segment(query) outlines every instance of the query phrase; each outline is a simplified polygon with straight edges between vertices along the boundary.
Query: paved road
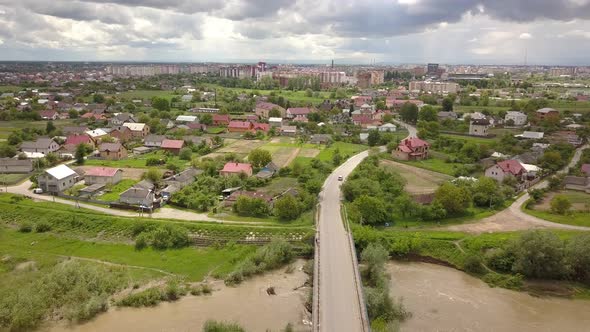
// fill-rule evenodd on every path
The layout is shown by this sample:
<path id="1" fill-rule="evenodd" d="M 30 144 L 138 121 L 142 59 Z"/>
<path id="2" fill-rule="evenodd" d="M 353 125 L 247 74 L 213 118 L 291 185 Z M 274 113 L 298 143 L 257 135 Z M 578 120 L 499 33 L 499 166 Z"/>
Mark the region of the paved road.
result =
<path id="1" fill-rule="evenodd" d="M 359 301 L 362 297 L 357 286 L 355 267 L 353 263 L 354 252 L 348 240 L 348 236 L 341 217 L 340 211 L 341 203 L 340 199 L 341 195 L 340 187 L 343 181 L 338 181 L 338 176 L 347 177 L 362 160 L 368 156 L 368 152 L 366 151 L 352 157 L 334 171 L 325 181 L 324 188 L 320 195 L 320 211 L 318 225 L 320 237 L 319 244 L 319 285 L 313 285 L 319 288 L 319 323 L 320 331 L 327 331 L 351 332 L 364 331 L 362 323 L 362 307 Z"/>
<path id="2" fill-rule="evenodd" d="M 576 226 L 551 222 L 525 213 L 521 209 L 523 205 L 529 198 L 529 195 L 526 191 L 522 196 L 517 199 L 510 207 L 492 216 L 483 219 L 477 223 L 457 225 L 446 227 L 446 229 L 456 231 L 463 231 L 473 233 L 508 231 L 523 230 L 537 228 L 557 228 L 562 229 L 590 231 L 590 227 Z M 569 169 L 575 166 L 578 162 L 584 149 L 590 148 L 589 144 L 577 149 L 569 164 L 557 173 L 567 173 Z M 545 188 L 548 184 L 547 179 L 536 184 L 532 189 L 538 189 Z"/>
<path id="3" fill-rule="evenodd" d="M 415 137 L 417 137 L 417 131 L 416 127 L 398 120 L 393 120 L 395 123 L 407 129 L 409 133 L 408 138 Z"/>
<path id="4" fill-rule="evenodd" d="M 54 202 L 87 209 L 92 210 L 111 215 L 127 217 L 139 217 L 139 213 L 135 212 L 115 209 L 82 203 L 83 202 L 77 203 L 74 201 L 64 199 L 48 195 L 40 195 L 32 193 L 28 188 L 33 184 L 28 180 L 18 185 L 9 187 L 7 192 L 24 195 L 40 200 Z M 169 219 L 185 221 L 200 221 L 217 223 L 255 225 L 264 225 L 268 226 L 268 223 L 262 222 L 251 222 L 229 221 L 212 218 L 205 214 L 175 209 L 167 207 L 156 210 L 151 216 L 153 218 Z M 143 217 L 149 217 L 149 213 L 144 213 Z M 5 190 L 3 186 L 1 190 Z"/>

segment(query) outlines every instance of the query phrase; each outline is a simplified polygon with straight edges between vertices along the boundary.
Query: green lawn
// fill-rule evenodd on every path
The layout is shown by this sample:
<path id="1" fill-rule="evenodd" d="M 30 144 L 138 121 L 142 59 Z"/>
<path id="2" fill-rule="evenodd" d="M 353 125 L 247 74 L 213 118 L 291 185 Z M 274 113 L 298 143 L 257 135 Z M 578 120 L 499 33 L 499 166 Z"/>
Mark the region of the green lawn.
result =
<path id="1" fill-rule="evenodd" d="M 218 134 L 222 133 L 226 131 L 226 128 L 224 127 L 207 127 L 207 132 L 210 134 Z"/>
<path id="2" fill-rule="evenodd" d="M 562 224 L 566 224 L 570 225 L 590 227 L 590 213 L 586 212 L 573 212 L 569 214 L 565 215 L 561 215 L 552 213 L 548 211 L 543 211 L 524 208 L 523 205 L 522 211 L 530 215 L 546 220 Z"/>
<path id="3" fill-rule="evenodd" d="M 21 254 L 43 254 L 71 256 L 102 260 L 120 264 L 137 266 L 162 270 L 185 277 L 192 281 L 199 281 L 211 272 L 222 275 L 231 271 L 236 263 L 254 251 L 256 247 L 240 246 L 229 248 L 216 249 L 212 248 L 189 248 L 159 251 L 151 249 L 145 249 L 138 252 L 132 245 L 90 242 L 56 236 L 51 234 L 27 233 L 22 233 L 2 227 L 0 231 L 0 252 L 9 252 Z"/>
<path id="4" fill-rule="evenodd" d="M 146 166 L 147 159 L 152 158 L 164 159 L 167 161 L 162 165 L 153 167 L 166 168 L 166 164 L 171 163 L 182 169 L 186 168 L 190 163 L 190 161 L 180 160 L 179 156 L 169 155 L 162 151 L 156 151 L 145 154 L 136 156 L 131 154 L 128 158 L 119 160 L 110 160 L 92 159 L 86 160 L 85 165 L 94 166 L 100 166 L 122 168 L 148 168 L 152 166 Z"/>
<path id="5" fill-rule="evenodd" d="M 482 144 L 491 145 L 498 141 L 500 137 L 490 138 L 468 136 L 449 134 L 442 134 L 439 136 L 458 140 L 462 140 L 467 143 L 471 143 Z"/>
<path id="6" fill-rule="evenodd" d="M 28 178 L 31 174 L 4 174 L 0 173 L 0 185 L 13 185 L 19 183 L 24 180 Z"/>
<path id="7" fill-rule="evenodd" d="M 274 196 L 279 194 L 290 188 L 297 187 L 298 183 L 297 178 L 287 177 L 275 177 L 265 186 L 257 189 L 257 190 Z"/>
<path id="8" fill-rule="evenodd" d="M 430 158 L 425 160 L 409 161 L 398 161 L 405 164 L 441 173 L 453 176 L 455 171 L 456 167 L 464 165 L 457 163 L 448 163 L 441 159 L 437 158 Z"/>
<path id="9" fill-rule="evenodd" d="M 320 151 L 316 158 L 322 161 L 331 161 L 335 150 L 338 149 L 343 157 L 350 157 L 369 148 L 365 145 L 356 144 L 341 142 L 334 142 L 329 148 L 325 148 Z"/>
<path id="10" fill-rule="evenodd" d="M 123 180 L 110 188 L 110 191 L 99 197 L 99 200 L 112 202 L 113 201 L 118 201 L 121 193 L 122 193 L 133 186 L 133 185 L 137 183 L 138 181 L 131 179 L 123 179 Z"/>
<path id="11" fill-rule="evenodd" d="M 124 98 L 130 101 L 134 99 L 150 99 L 154 97 L 162 97 L 170 100 L 174 96 L 181 96 L 179 95 L 174 95 L 174 91 L 166 90 L 133 90 L 129 91 L 123 92 L 114 95 L 120 98 Z"/>

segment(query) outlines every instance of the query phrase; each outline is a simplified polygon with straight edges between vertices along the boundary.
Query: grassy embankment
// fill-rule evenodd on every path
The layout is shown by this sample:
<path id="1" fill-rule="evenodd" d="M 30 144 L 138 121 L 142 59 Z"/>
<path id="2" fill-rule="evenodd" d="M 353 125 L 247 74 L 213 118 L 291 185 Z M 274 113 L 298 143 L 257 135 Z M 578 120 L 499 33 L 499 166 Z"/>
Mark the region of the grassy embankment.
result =
<path id="1" fill-rule="evenodd" d="M 522 211 L 530 215 L 546 220 L 557 223 L 578 226 L 590 227 L 590 214 L 587 210 L 586 204 L 590 203 L 590 195 L 583 192 L 567 190 L 558 193 L 568 198 L 572 205 L 572 209 L 568 213 L 563 215 L 552 212 L 549 208 L 550 197 L 546 197 L 544 200 L 548 202 L 540 204 L 523 205 Z"/>
<path id="2" fill-rule="evenodd" d="M 590 293 L 589 287 L 580 283 L 563 280 L 548 280 L 554 287 L 548 290 L 536 288 L 535 283 L 528 283 L 528 279 L 519 274 L 491 269 L 489 261 L 490 254 L 507 247 L 509 243 L 520 237 L 525 232 L 507 232 L 472 235 L 466 233 L 443 231 L 412 231 L 394 230 L 382 231 L 356 225 L 353 229 L 354 236 L 357 249 L 362 250 L 372 243 L 380 243 L 388 250 L 391 257 L 397 259 L 417 260 L 449 266 L 464 271 L 482 279 L 493 287 L 500 287 L 526 291 L 542 294 L 548 292 L 562 296 L 577 298 L 587 298 Z M 553 231 L 562 240 L 568 240 L 585 232 L 573 231 Z M 505 264 L 513 264 L 510 260 L 504 262 L 497 260 Z"/>

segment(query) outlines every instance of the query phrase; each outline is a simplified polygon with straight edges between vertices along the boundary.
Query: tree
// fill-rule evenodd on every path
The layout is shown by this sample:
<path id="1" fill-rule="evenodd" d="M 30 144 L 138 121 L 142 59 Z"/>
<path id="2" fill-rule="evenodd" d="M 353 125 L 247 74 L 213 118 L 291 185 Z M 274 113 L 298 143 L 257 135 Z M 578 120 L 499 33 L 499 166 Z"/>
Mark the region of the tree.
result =
<path id="1" fill-rule="evenodd" d="M 370 130 L 372 131 L 369 131 L 368 137 L 367 139 L 368 145 L 372 147 L 377 145 L 380 141 L 380 135 L 379 131 L 375 130 Z"/>
<path id="2" fill-rule="evenodd" d="M 15 147 L 7 144 L 0 144 L 0 157 L 5 158 L 7 157 L 10 158 L 14 157 L 16 155 L 17 151 Z"/>
<path id="3" fill-rule="evenodd" d="M 590 269 L 588 268 L 590 265 L 590 234 L 582 234 L 573 237 L 568 242 L 565 249 L 566 260 L 567 266 L 570 266 L 572 275 L 574 279 L 590 284 Z"/>
<path id="4" fill-rule="evenodd" d="M 512 271 L 523 274 L 524 276 L 534 278 L 557 278 L 563 276 L 566 272 L 564 262 L 564 246 L 562 241 L 554 232 L 537 230 L 527 232 L 523 234 L 517 239 L 510 243 L 508 251 L 514 256 L 514 262 L 512 266 Z"/>
<path id="5" fill-rule="evenodd" d="M 199 120 L 201 124 L 210 125 L 213 123 L 213 119 L 211 114 L 203 114 L 199 116 Z"/>
<path id="6" fill-rule="evenodd" d="M 68 113 L 70 119 L 76 119 L 80 116 L 79 115 L 78 111 L 71 109 L 73 110 L 69 110 Z"/>
<path id="7" fill-rule="evenodd" d="M 361 253 L 361 260 L 365 266 L 365 270 L 366 274 L 365 277 L 368 283 L 373 287 L 379 287 L 381 282 L 387 282 L 382 278 L 385 274 L 385 265 L 389 259 L 389 255 L 386 249 L 380 244 L 374 243 L 370 243 Z"/>
<path id="8" fill-rule="evenodd" d="M 153 98 L 152 99 L 152 107 L 153 107 L 160 111 L 166 111 L 170 110 L 170 103 L 168 100 L 168 99 L 160 97 L 155 97 Z"/>
<path id="9" fill-rule="evenodd" d="M 96 92 L 93 96 L 93 102 L 96 103 L 100 104 L 105 102 L 105 97 L 101 94 L 96 94 Z"/>
<path id="10" fill-rule="evenodd" d="M 409 123 L 416 123 L 416 122 L 418 118 L 418 106 L 412 103 L 407 102 L 401 107 L 400 111 L 400 115 L 403 121 Z"/>
<path id="11" fill-rule="evenodd" d="M 419 117 L 418 115 L 419 120 L 426 121 L 438 121 L 438 116 L 437 112 L 435 108 L 429 105 L 426 105 L 422 107 L 422 108 L 419 112 Z"/>
<path id="12" fill-rule="evenodd" d="M 233 206 L 234 211 L 240 216 L 244 216 L 263 217 L 268 215 L 269 211 L 268 205 L 264 199 L 258 198 L 252 198 L 244 195 L 240 195 L 236 201 Z"/>
<path id="13" fill-rule="evenodd" d="M 250 152 L 248 156 L 248 160 L 255 168 L 259 168 L 263 167 L 272 161 L 272 157 L 269 151 L 260 149 L 255 149 Z"/>
<path id="14" fill-rule="evenodd" d="M 45 130 L 48 135 L 57 129 L 51 120 L 47 122 L 46 126 L 46 130 Z"/>
<path id="15" fill-rule="evenodd" d="M 552 213 L 558 213 L 556 214 L 564 215 L 568 213 L 572 205 L 570 201 L 567 196 L 563 195 L 555 195 L 557 196 L 553 197 L 550 203 Z"/>
<path id="16" fill-rule="evenodd" d="M 148 171 L 143 174 L 143 178 L 157 185 L 160 181 L 162 179 L 162 175 L 161 171 L 155 168 L 150 168 Z"/>
<path id="17" fill-rule="evenodd" d="M 499 189 L 498 182 L 492 178 L 486 177 L 480 177 L 474 186 L 474 194 L 473 198 L 474 202 L 477 206 L 487 206 L 491 207 L 494 205 L 503 203 L 504 198 L 502 194 Z"/>
<path id="18" fill-rule="evenodd" d="M 186 147 L 182 149 L 181 149 L 179 154 L 179 158 L 182 160 L 191 160 L 192 155 L 192 151 L 190 148 Z"/>
<path id="19" fill-rule="evenodd" d="M 268 116 L 271 117 L 281 117 L 281 114 L 279 109 L 275 107 L 273 108 L 269 111 L 269 112 Z"/>
<path id="20" fill-rule="evenodd" d="M 305 91 L 305 96 L 308 97 L 312 97 L 313 93 L 313 91 L 309 88 L 308 87 Z"/>
<path id="21" fill-rule="evenodd" d="M 542 157 L 541 156 L 540 164 L 542 168 L 547 169 L 554 171 L 556 171 L 560 169 L 563 165 L 563 161 L 562 157 L 560 153 L 556 151 L 545 151 Z"/>
<path id="22" fill-rule="evenodd" d="M 471 202 L 470 194 L 468 190 L 464 187 L 460 187 L 449 182 L 442 184 L 436 191 L 435 194 L 435 201 L 441 204 L 449 215 L 458 214 L 463 213 L 469 206 Z"/>
<path id="23" fill-rule="evenodd" d="M 299 217 L 301 213 L 301 206 L 297 199 L 287 193 L 274 202 L 274 211 L 279 219 L 284 220 L 293 220 Z"/>
<path id="24" fill-rule="evenodd" d="M 85 157 L 91 150 L 91 148 L 87 145 L 83 143 L 81 144 L 80 144 L 76 147 L 75 156 L 77 164 L 82 165 L 83 165 L 85 161 Z"/>
<path id="25" fill-rule="evenodd" d="M 362 218 L 361 223 L 364 224 L 374 225 L 381 224 L 387 222 L 388 218 L 387 212 L 384 205 L 383 201 L 375 197 L 371 197 L 367 195 L 362 195 L 354 201 L 354 205 L 356 209 L 359 213 L 361 218 Z"/>
<path id="26" fill-rule="evenodd" d="M 451 98 L 447 97 L 443 99 L 442 104 L 442 111 L 446 112 L 450 112 L 453 111 L 453 101 Z"/>

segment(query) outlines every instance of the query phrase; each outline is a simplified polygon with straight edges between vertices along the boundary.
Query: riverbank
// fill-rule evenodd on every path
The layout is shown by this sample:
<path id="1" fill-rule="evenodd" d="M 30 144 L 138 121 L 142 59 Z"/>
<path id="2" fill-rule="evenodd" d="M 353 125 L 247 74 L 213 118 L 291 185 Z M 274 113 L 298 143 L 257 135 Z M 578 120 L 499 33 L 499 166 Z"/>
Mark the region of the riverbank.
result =
<path id="1" fill-rule="evenodd" d="M 459 270 L 443 266 L 426 263 L 393 261 L 389 263 L 388 270 L 391 275 L 391 293 L 394 298 L 402 297 L 405 306 L 413 315 L 401 324 L 401 331 L 504 331 L 543 332 L 548 331 L 572 332 L 585 331 L 590 323 L 590 316 L 586 315 L 590 307 L 590 301 L 572 300 L 553 297 L 536 297 L 525 293 L 499 288 L 491 288 L 484 282 Z"/>
<path id="2" fill-rule="evenodd" d="M 309 289 L 305 284 L 308 276 L 303 272 L 304 260 L 298 260 L 287 268 L 283 268 L 246 280 L 237 287 L 228 287 L 221 281 L 211 282 L 213 294 L 204 296 L 196 296 L 188 295 L 175 302 L 164 302 L 154 307 L 142 308 L 110 308 L 107 312 L 84 324 L 71 326 L 62 323 L 48 328 L 48 332 L 81 332 L 91 331 L 95 332 L 126 331 L 200 331 L 206 321 L 212 319 L 220 321 L 236 322 L 247 331 L 281 331 L 290 322 L 295 331 L 310 331 L 311 327 L 308 322 L 312 319 L 304 306 Z M 269 295 L 266 290 L 273 286 L 276 295 Z"/>

